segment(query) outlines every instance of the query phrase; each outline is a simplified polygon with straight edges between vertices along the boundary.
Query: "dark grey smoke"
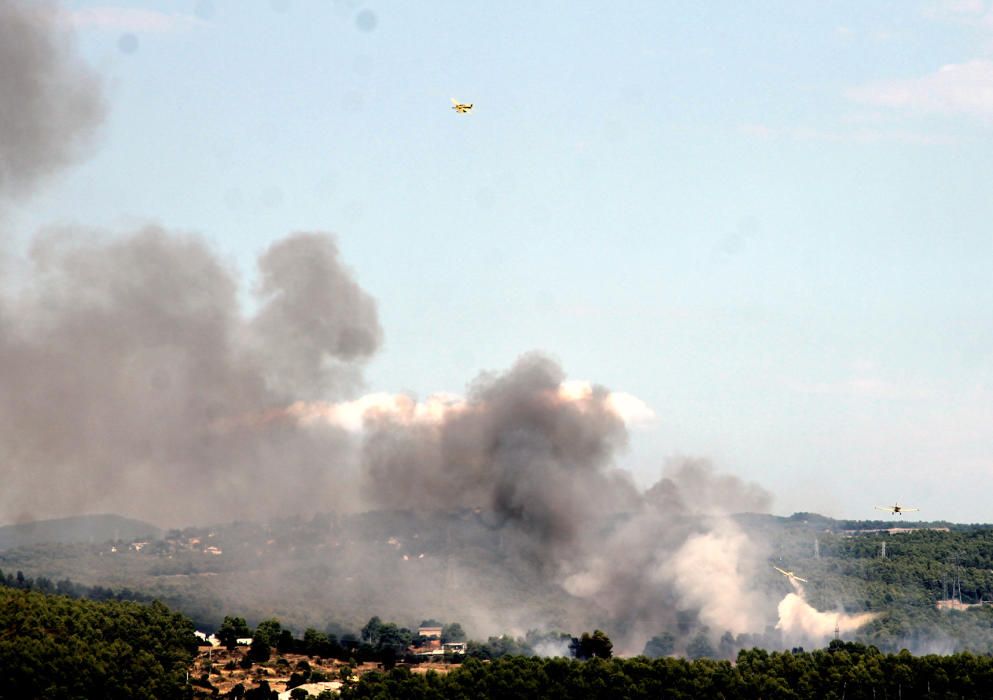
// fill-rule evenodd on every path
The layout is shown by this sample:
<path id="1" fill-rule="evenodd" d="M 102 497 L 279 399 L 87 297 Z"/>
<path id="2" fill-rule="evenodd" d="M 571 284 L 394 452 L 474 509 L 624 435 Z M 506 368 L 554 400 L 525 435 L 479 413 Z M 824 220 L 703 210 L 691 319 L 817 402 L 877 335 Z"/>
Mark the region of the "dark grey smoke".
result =
<path id="1" fill-rule="evenodd" d="M 688 513 L 722 515 L 737 513 L 764 513 L 769 511 L 772 501 L 770 492 L 757 484 L 746 482 L 733 475 L 718 473 L 709 460 L 698 458 L 669 459 L 664 468 L 662 478 L 645 493 L 646 501 L 662 511 L 672 513 Z"/>
<path id="2" fill-rule="evenodd" d="M 259 260 L 258 313 L 246 318 L 238 304 L 238 280 L 197 237 L 148 228 L 118 239 L 73 229 L 36 238 L 17 293 L 0 296 L 0 521 L 108 510 L 170 525 L 332 509 L 355 500 L 348 435 L 324 422 L 299 423 L 285 408 L 297 399 L 341 399 L 361 384 L 361 367 L 382 342 L 375 304 L 343 266 L 331 237 L 301 233 L 274 244 Z M 453 406 L 438 422 L 412 421 L 389 414 L 369 417 L 359 482 L 366 500 L 377 507 L 417 510 L 479 508 L 515 571 L 513 585 L 486 598 L 483 572 L 447 601 L 454 616 L 490 622 L 489 632 L 548 623 L 579 630 L 592 619 L 609 620 L 620 644 L 654 635 L 684 613 L 716 633 L 762 627 L 762 605 L 748 586 L 756 548 L 721 512 L 764 509 L 769 499 L 760 488 L 715 474 L 707 464 L 690 461 L 670 465 L 660 483 L 642 495 L 613 464 L 628 435 L 601 387 L 579 398 L 562 391 L 563 372 L 554 361 L 534 353 L 523 357 L 507 373 L 482 375 L 471 387 L 465 404 Z M 98 82 L 75 58 L 49 4 L 0 0 L 0 197 L 22 196 L 81 153 L 104 113 Z M 561 585 L 576 597 L 560 611 L 507 609 L 524 592 Z M 437 590 L 436 581 L 425 579 L 411 597 L 424 602 Z M 393 581 L 369 565 L 362 580 Z M 449 562 L 445 580 L 458 582 L 463 575 Z"/>
<path id="3" fill-rule="evenodd" d="M 4 0 L 0 3 L 0 196 L 23 195 L 45 178 L 79 156 L 88 144 L 104 113 L 104 105 L 98 79 L 74 56 L 69 35 L 58 25 L 52 5 L 44 1 Z"/>
<path id="4" fill-rule="evenodd" d="M 636 501 L 636 490 L 612 465 L 615 452 L 626 443 L 627 436 L 623 421 L 607 405 L 607 391 L 597 387 L 589 397 L 569 400 L 559 394 L 564 375 L 558 364 L 540 354 L 528 354 L 504 374 L 484 374 L 471 385 L 465 405 L 452 407 L 438 424 L 412 424 L 392 416 L 373 416 L 368 422 L 363 464 L 366 496 L 376 507 L 430 509 L 481 508 L 496 515 L 498 520 L 549 548 L 569 547 L 581 533 L 583 523 Z"/>
<path id="5" fill-rule="evenodd" d="M 359 366 L 375 349 L 380 333 L 375 306 L 339 263 L 332 238 L 317 234 L 297 235 L 276 244 L 260 259 L 267 301 L 253 320 L 240 313 L 236 279 L 198 238 L 148 228 L 126 237 L 110 239 L 78 231 L 44 235 L 35 240 L 26 277 L 31 280 L 16 298 L 5 300 L 6 313 L 0 324 L 0 461 L 5 467 L 5 485 L 0 495 L 0 521 L 27 510 L 39 516 L 100 510 L 118 512 L 168 524 L 272 514 L 311 495 L 314 509 L 334 505 L 336 466 L 341 468 L 345 435 L 328 425 L 304 427 L 285 417 L 282 410 L 298 397 L 291 389 L 309 384 L 315 389 L 354 385 Z M 288 377 L 282 373 L 304 347 L 307 359 Z M 295 278 L 318 296 L 311 299 L 287 281 Z"/>
<path id="6" fill-rule="evenodd" d="M 465 404 L 455 404 L 437 421 L 418 421 L 390 414 L 369 417 L 363 455 L 364 493 L 374 506 L 401 509 L 453 509 L 471 507 L 492 514 L 494 526 L 501 528 L 504 553 L 510 561 L 532 563 L 545 580 L 556 581 L 570 593 L 588 602 L 585 620 L 545 619 L 525 606 L 504 614 L 504 625 L 582 625 L 598 619 L 610 625 L 623 649 L 637 653 L 647 638 L 675 626 L 680 615 L 714 635 L 760 631 L 775 617 L 775 605 L 751 589 L 756 562 L 761 561 L 761 550 L 726 515 L 742 511 L 765 512 L 771 504 L 769 494 L 760 487 L 716 472 L 706 460 L 670 460 L 660 481 L 645 493 L 639 493 L 614 465 L 615 454 L 627 443 L 624 422 L 611 410 L 606 389 L 596 388 L 589 397 L 571 398 L 561 390 L 565 374 L 550 358 L 530 353 L 504 374 L 484 374 L 472 385 Z M 484 617 L 467 611 L 467 619 Z"/>

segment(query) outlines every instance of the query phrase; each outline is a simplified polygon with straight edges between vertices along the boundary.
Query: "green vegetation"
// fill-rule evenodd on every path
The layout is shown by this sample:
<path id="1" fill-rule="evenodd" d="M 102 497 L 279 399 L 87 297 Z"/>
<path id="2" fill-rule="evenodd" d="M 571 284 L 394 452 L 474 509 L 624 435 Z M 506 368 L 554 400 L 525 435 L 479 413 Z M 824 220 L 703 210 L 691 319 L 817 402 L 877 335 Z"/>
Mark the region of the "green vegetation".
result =
<path id="1" fill-rule="evenodd" d="M 654 699 L 662 697 L 673 699 L 722 698 L 726 700 L 827 699 L 865 700 L 889 698 L 993 698 L 993 658 L 963 654 L 915 657 L 906 652 L 886 655 L 871 646 L 835 641 L 826 650 L 771 653 L 760 650 L 740 651 L 736 663 L 703 659 L 694 661 L 672 658 L 593 659 L 585 662 L 560 658 L 506 657 L 486 664 L 472 659 L 449 673 L 413 673 L 407 668 L 363 675 L 355 687 L 342 689 L 341 697 L 346 700 L 365 698 L 407 698 L 415 700 L 450 698 L 533 698 L 550 697 Z"/>
<path id="2" fill-rule="evenodd" d="M 155 598 L 126 588 L 115 590 L 101 586 L 86 586 L 75 583 L 68 579 L 63 579 L 54 583 L 46 577 L 28 578 L 19 570 L 14 574 L 5 574 L 0 568 L 0 587 L 5 587 L 64 595 L 74 598 L 86 598 L 91 600 L 102 601 L 114 600 L 121 601 L 150 602 Z"/>
<path id="3" fill-rule="evenodd" d="M 835 640 L 825 649 L 807 652 L 800 648 L 781 652 L 750 649 L 739 651 L 733 661 L 708 657 L 728 654 L 731 642 L 724 638 L 715 646 L 705 634 L 695 634 L 687 648 L 689 659 L 669 656 L 676 640 L 665 632 L 646 643 L 646 655 L 627 659 L 612 657 L 612 642 L 601 629 L 575 637 L 562 633 L 529 633 L 525 638 L 492 637 L 486 642 L 469 641 L 467 659 L 447 672 L 412 673 L 409 666 L 422 660 L 408 650 L 417 637 L 411 630 L 373 616 L 357 635 L 339 637 L 310 628 L 298 639 L 275 618 L 262 620 L 253 631 L 241 616 L 226 616 L 219 631 L 223 638 L 253 636 L 252 646 L 242 658 L 246 669 L 262 663 L 290 674 L 288 689 L 329 678 L 301 657 L 292 667 L 286 658 L 270 658 L 273 651 L 341 660 L 342 698 L 530 698 L 534 697 L 641 698 L 852 698 L 993 698 L 993 656 L 968 653 L 915 656 L 906 651 L 888 655 L 872 645 Z M 189 699 L 217 693 L 207 674 L 187 679 L 195 648 L 192 622 L 159 603 L 95 602 L 28 590 L 30 578 L 4 576 L 0 595 L 0 697 Z M 274 692 L 259 674 L 253 688 L 238 684 L 224 697 L 272 699 Z M 355 681 L 352 668 L 362 661 L 378 662 L 384 670 L 368 672 Z M 535 649 L 556 650 L 576 658 L 535 656 Z M 461 625 L 453 622 L 436 624 L 458 637 Z"/>
<path id="4" fill-rule="evenodd" d="M 880 616 L 857 632 L 856 639 L 893 653 L 905 648 L 917 653 L 967 651 L 993 654 L 993 606 L 982 604 L 993 602 L 993 527 L 986 525 L 962 525 L 892 521 L 839 522 L 808 514 L 797 514 L 789 518 L 750 516 L 743 518 L 745 526 L 756 537 L 772 543 L 776 551 L 775 562 L 810 580 L 804 587 L 807 600 L 820 611 L 841 608 L 849 612 L 875 611 Z M 958 610 L 938 610 L 937 601 L 953 599 L 971 607 Z M 744 646 L 763 645 L 761 638 L 744 640 Z"/>
<path id="5" fill-rule="evenodd" d="M 238 617 L 226 616 L 216 634 L 217 638 L 229 649 L 234 649 L 237 638 L 247 638 L 253 635 L 244 618 Z"/>
<path id="6" fill-rule="evenodd" d="M 189 697 L 185 672 L 197 648 L 192 623 L 158 603 L 147 605 L 124 602 L 94 602 L 0 586 L 0 697 L 88 700 L 92 698 L 161 700 Z"/>

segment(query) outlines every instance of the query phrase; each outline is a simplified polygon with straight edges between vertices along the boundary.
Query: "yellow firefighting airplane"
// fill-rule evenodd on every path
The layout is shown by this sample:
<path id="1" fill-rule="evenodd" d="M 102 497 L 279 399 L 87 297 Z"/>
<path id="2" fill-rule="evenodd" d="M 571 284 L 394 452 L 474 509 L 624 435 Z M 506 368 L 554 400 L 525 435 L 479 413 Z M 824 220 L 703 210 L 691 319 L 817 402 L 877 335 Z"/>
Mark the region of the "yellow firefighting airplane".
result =
<path id="1" fill-rule="evenodd" d="M 902 506 L 898 504 L 894 504 L 893 506 L 875 506 L 876 509 L 889 512 L 893 514 L 901 515 L 906 512 L 916 512 L 920 510 L 919 508 Z"/>
<path id="2" fill-rule="evenodd" d="M 772 567 L 785 576 L 790 579 L 795 579 L 801 582 L 809 582 L 809 581 L 798 576 L 792 571 L 787 571 L 776 566 Z"/>
<path id="3" fill-rule="evenodd" d="M 457 111 L 459 113 L 469 113 L 473 107 L 473 103 L 459 103 L 455 98 L 451 98 L 453 105 L 452 109 Z"/>

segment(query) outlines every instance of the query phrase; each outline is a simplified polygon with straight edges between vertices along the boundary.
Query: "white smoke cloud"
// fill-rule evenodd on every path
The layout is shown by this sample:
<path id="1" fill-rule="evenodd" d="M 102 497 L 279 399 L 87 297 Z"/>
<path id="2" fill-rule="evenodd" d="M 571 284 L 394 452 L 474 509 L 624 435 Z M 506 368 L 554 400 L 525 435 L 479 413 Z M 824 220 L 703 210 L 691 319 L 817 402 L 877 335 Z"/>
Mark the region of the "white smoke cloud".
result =
<path id="1" fill-rule="evenodd" d="M 304 424 L 326 423 L 357 433 L 362 431 L 367 421 L 385 418 L 397 423 L 411 425 L 439 425 L 449 416 L 466 411 L 470 404 L 464 396 L 443 392 L 435 393 L 422 400 L 407 394 L 377 392 L 364 395 L 355 400 L 339 402 L 314 401 L 310 402 L 300 401 L 288 406 L 280 415 L 292 417 Z M 610 391 L 604 400 L 604 405 L 628 427 L 643 425 L 655 419 L 655 413 L 644 401 L 629 393 Z M 557 392 L 558 398 L 575 406 L 581 410 L 588 405 L 594 393 L 594 384 L 583 380 L 566 380 L 560 386 Z"/>
<path id="2" fill-rule="evenodd" d="M 668 461 L 659 482 L 642 495 L 641 506 L 610 531 L 587 540 L 586 556 L 569 561 L 561 584 L 570 593 L 603 607 L 625 632 L 614 641 L 623 653 L 640 653 L 646 639 L 676 626 L 677 615 L 690 615 L 707 628 L 714 641 L 727 631 L 737 634 L 763 632 L 775 618 L 775 601 L 759 589 L 757 571 L 765 564 L 766 554 L 763 544 L 746 534 L 729 515 L 740 511 L 765 512 L 770 504 L 770 495 L 759 486 L 719 472 L 706 460 L 687 458 Z"/>
<path id="3" fill-rule="evenodd" d="M 676 591 L 679 603 L 684 608 L 699 609 L 699 619 L 716 634 L 727 631 L 737 634 L 759 631 L 765 627 L 764 599 L 752 588 L 756 577 L 756 566 L 759 559 L 755 543 L 728 519 L 719 519 L 709 532 L 693 534 L 655 574 L 658 579 L 671 581 Z"/>
<path id="4" fill-rule="evenodd" d="M 819 611 L 807 602 L 803 586 L 797 580 L 790 578 L 795 591 L 786 595 L 778 605 L 779 620 L 775 628 L 781 631 L 785 642 L 789 644 L 803 644 L 817 646 L 822 645 L 834 635 L 836 630 L 839 634 L 852 633 L 878 616 L 874 613 L 849 614 L 842 611 Z"/>

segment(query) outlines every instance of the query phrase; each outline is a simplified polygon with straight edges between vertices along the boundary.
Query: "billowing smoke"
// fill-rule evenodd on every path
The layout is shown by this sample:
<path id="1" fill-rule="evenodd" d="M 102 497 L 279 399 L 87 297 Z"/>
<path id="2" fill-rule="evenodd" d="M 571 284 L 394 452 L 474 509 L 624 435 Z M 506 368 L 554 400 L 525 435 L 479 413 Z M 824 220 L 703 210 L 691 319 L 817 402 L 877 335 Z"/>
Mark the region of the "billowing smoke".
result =
<path id="1" fill-rule="evenodd" d="M 98 80 L 74 55 L 67 35 L 56 21 L 51 6 L 44 1 L 4 0 L 0 5 L 0 152 L 0 198 L 24 194 L 48 176 L 75 159 L 84 151 L 104 113 L 104 105 Z"/>
<path id="2" fill-rule="evenodd" d="M 646 638 L 677 625 L 713 637 L 762 630 L 776 606 L 751 585 L 764 552 L 727 515 L 768 509 L 769 495 L 759 487 L 716 472 L 701 460 L 676 460 L 667 465 L 658 484 L 642 494 L 614 461 L 627 442 L 625 420 L 652 415 L 637 399 L 593 385 L 566 381 L 562 368 L 543 354 L 524 355 L 505 373 L 483 374 L 462 398 L 438 396 L 425 404 L 394 396 L 345 402 L 361 385 L 361 368 L 382 343 L 376 305 L 341 261 L 333 238 L 323 234 L 298 234 L 273 244 L 259 259 L 258 310 L 248 317 L 238 303 L 239 280 L 198 237 L 149 227 L 121 237 L 76 229 L 47 232 L 33 240 L 19 287 L 0 296 L 0 464 L 4 465 L 0 521 L 108 510 L 171 525 L 330 509 L 362 497 L 371 508 L 460 512 L 484 522 L 516 578 L 517 590 L 563 589 L 580 604 L 537 612 L 507 593 L 500 608 L 483 593 L 482 581 L 448 563 L 445 579 L 472 581 L 446 604 L 461 617 L 472 604 L 485 608 L 470 618 L 493 621 L 491 632 L 556 623 L 570 630 L 597 620 L 609 622 L 620 651 L 639 652 Z M 84 150 L 104 112 L 99 83 L 75 58 L 50 6 L 5 0 L 0 10 L 0 198 L 22 197 Z M 787 635 L 817 635 L 858 622 L 854 617 L 817 612 L 793 593 L 780 604 L 780 629 Z M 405 603 L 428 600 L 435 584 L 427 583 L 388 595 Z M 361 423 L 364 433 L 356 466 L 348 426 Z M 380 580 L 369 565 L 363 587 Z"/>
<path id="3" fill-rule="evenodd" d="M 622 420 L 610 404 L 608 391 L 597 386 L 587 394 L 570 395 L 563 391 L 564 374 L 555 362 L 539 354 L 524 355 L 506 374 L 483 374 L 471 387 L 465 402 L 450 406 L 435 422 L 411 421 L 392 413 L 369 414 L 363 464 L 364 492 L 374 507 L 445 509 L 478 507 L 493 512 L 501 523 L 528 534 L 528 540 L 554 550 L 573 546 L 586 523 L 636 501 L 636 490 L 623 473 L 613 468 L 612 457 L 628 437 Z"/>
<path id="4" fill-rule="evenodd" d="M 308 384 L 334 398 L 337 389 L 354 386 L 361 363 L 375 350 L 381 334 L 374 304 L 338 260 L 334 240 L 322 234 L 298 234 L 275 244 L 262 256 L 261 306 L 254 318 L 245 318 L 239 309 L 237 281 L 199 238 L 148 228 L 128 236 L 113 238 L 77 231 L 41 235 L 32 246 L 26 285 L 15 298 L 3 300 L 6 311 L 0 329 L 0 458 L 8 468 L 0 501 L 0 519 L 10 519 L 25 511 L 41 516 L 108 509 L 165 523 L 186 523 L 247 515 L 269 515 L 301 498 L 301 489 L 321 493 L 323 506 L 332 506 L 346 439 L 342 430 L 329 426 L 303 426 L 285 417 L 245 426 L 239 418 L 280 411 Z M 299 358 L 291 373 L 286 370 L 291 358 Z"/>
<path id="5" fill-rule="evenodd" d="M 817 610 L 807 602 L 802 584 L 791 576 L 790 580 L 796 592 L 786 594 L 778 606 L 779 620 L 775 628 L 780 630 L 786 643 L 792 645 L 802 645 L 815 646 L 822 645 L 836 633 L 845 634 L 854 632 L 878 616 L 874 613 L 851 614 L 841 611 L 826 612 Z"/>
<path id="6" fill-rule="evenodd" d="M 266 359 L 268 386 L 283 395 L 299 398 L 319 398 L 333 396 L 357 389 L 362 383 L 355 362 L 371 356 L 381 343 L 382 333 L 378 323 L 375 303 L 343 268 L 335 246 L 328 238 L 319 236 L 296 236 L 273 246 L 259 259 L 260 281 L 257 292 L 265 301 L 265 306 L 252 322 L 252 331 L 260 343 Z"/>
<path id="7" fill-rule="evenodd" d="M 645 640 L 665 629 L 686 628 L 686 634 L 702 633 L 715 640 L 726 632 L 737 634 L 763 631 L 773 604 L 766 594 L 758 590 L 756 572 L 766 556 L 762 543 L 751 539 L 729 516 L 740 511 L 761 512 L 767 509 L 771 498 L 761 487 L 719 474 L 708 461 L 696 459 L 674 459 L 666 463 L 661 480 L 645 492 L 639 507 L 601 539 L 587 543 L 587 556 L 570 563 L 571 574 L 563 581 L 566 589 L 601 605 L 615 624 L 622 650 L 638 654 Z"/>
<path id="8" fill-rule="evenodd" d="M 718 474 L 708 460 L 696 458 L 669 459 L 664 469 L 663 478 L 645 493 L 646 500 L 658 508 L 668 512 L 725 515 L 736 513 L 763 513 L 769 510 L 772 500 L 768 491 L 756 484 L 743 481 L 734 475 Z"/>
<path id="9" fill-rule="evenodd" d="M 0 521 L 107 510 L 169 524 L 271 514 L 299 501 L 304 488 L 321 494 L 320 506 L 334 506 L 347 440 L 342 430 L 328 425 L 303 426 L 283 415 L 283 408 L 301 397 L 342 398 L 361 384 L 360 368 L 382 341 L 375 304 L 343 266 L 333 239 L 323 234 L 297 234 L 274 244 L 259 258 L 258 312 L 246 319 L 238 303 L 238 279 L 199 238 L 150 227 L 119 238 L 73 228 L 37 235 L 18 276 L 24 283 L 0 297 L 0 461 L 4 466 L 4 487 L 0 492 Z M 99 81 L 75 56 L 66 26 L 51 3 L 5 0 L 0 11 L 0 198 L 23 196 L 82 153 L 104 113 Z M 244 419 L 262 415 L 274 417 L 266 422 Z"/>
<path id="10" fill-rule="evenodd" d="M 727 519 L 719 519 L 708 532 L 692 534 L 682 545 L 656 572 L 657 580 L 672 582 L 680 609 L 699 611 L 699 621 L 717 633 L 727 631 L 737 635 L 762 630 L 766 624 L 763 596 L 753 589 L 760 557 L 757 545 Z"/>
<path id="11" fill-rule="evenodd" d="M 696 619 L 714 635 L 763 631 L 774 606 L 751 588 L 763 551 L 726 516 L 734 512 L 767 510 L 770 495 L 759 487 L 718 473 L 704 460 L 671 460 L 657 484 L 642 495 L 615 465 L 616 455 L 626 444 L 626 427 L 613 394 L 600 386 L 585 392 L 571 391 L 560 367 L 548 357 L 529 353 L 503 374 L 484 374 L 472 385 L 465 401 L 451 400 L 420 416 L 410 410 L 368 410 L 363 457 L 364 493 L 374 507 L 444 509 L 477 508 L 494 516 L 494 526 L 502 528 L 507 556 L 539 564 L 541 570 L 611 621 L 620 639 L 635 644 L 675 623 L 680 612 Z"/>

